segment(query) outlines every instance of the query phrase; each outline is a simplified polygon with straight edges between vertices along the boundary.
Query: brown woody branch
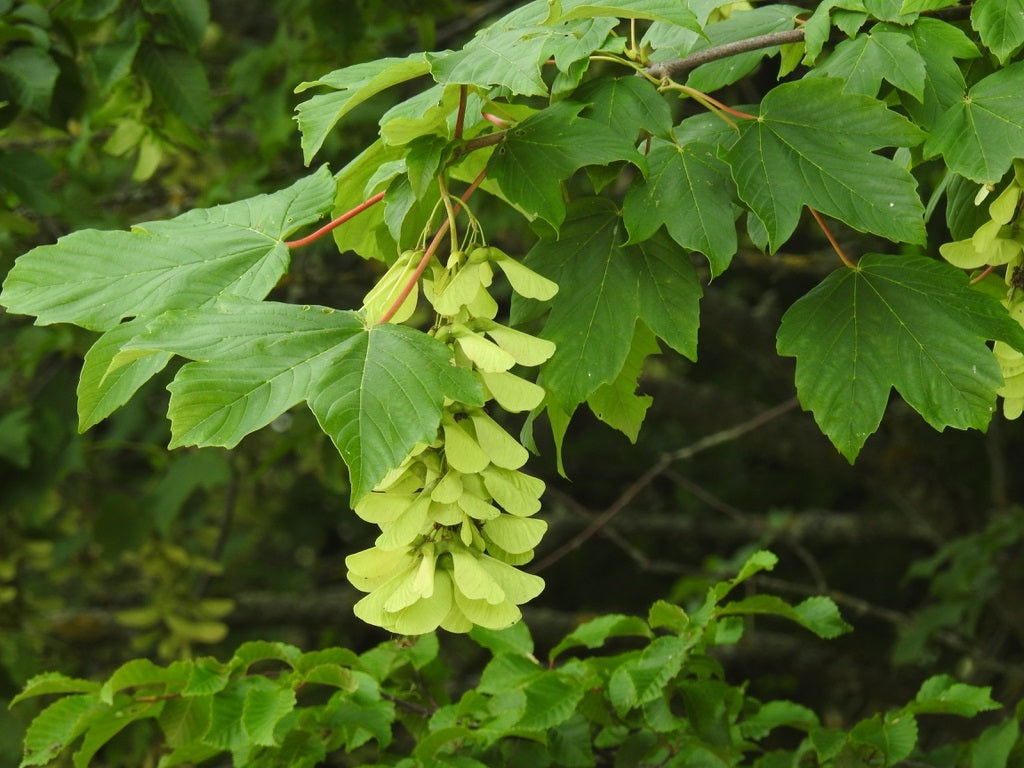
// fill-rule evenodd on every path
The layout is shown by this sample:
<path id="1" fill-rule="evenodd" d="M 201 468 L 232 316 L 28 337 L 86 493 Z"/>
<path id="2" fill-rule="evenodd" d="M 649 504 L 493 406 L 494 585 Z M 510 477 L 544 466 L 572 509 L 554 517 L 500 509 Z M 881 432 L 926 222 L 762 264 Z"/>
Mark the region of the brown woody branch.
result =
<path id="1" fill-rule="evenodd" d="M 646 70 L 649 75 L 657 79 L 675 78 L 688 72 L 703 64 L 747 52 L 802 41 L 805 34 L 802 28 L 780 31 L 710 47 L 690 54 L 681 58 L 649 65 Z"/>
<path id="2" fill-rule="evenodd" d="M 743 53 L 803 41 L 806 33 L 802 27 L 796 29 L 780 31 L 722 44 L 694 52 L 681 58 L 653 64 L 647 67 L 645 73 L 658 80 L 673 78 L 686 74 L 697 67 L 707 63 Z M 969 17 L 973 3 L 934 10 L 922 12 L 920 16 L 949 20 Z"/>

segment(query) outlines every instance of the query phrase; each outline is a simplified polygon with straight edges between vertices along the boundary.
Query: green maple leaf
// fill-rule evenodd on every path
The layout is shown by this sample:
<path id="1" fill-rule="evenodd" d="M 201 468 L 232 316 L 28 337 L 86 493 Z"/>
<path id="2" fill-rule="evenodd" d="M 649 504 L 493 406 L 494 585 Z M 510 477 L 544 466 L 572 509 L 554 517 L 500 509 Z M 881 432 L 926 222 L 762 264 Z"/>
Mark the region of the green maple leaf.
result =
<path id="1" fill-rule="evenodd" d="M 924 99 L 925 71 L 925 60 L 921 53 L 911 46 L 911 39 L 907 34 L 883 30 L 876 31 L 839 43 L 825 64 L 812 70 L 811 76 L 826 76 L 846 79 L 845 92 L 876 96 L 884 79 L 897 88 L 910 94 L 919 100 Z"/>
<path id="2" fill-rule="evenodd" d="M 735 188 L 729 175 L 729 168 L 716 155 L 712 145 L 698 141 L 691 141 L 679 144 L 654 139 L 647 160 L 649 170 L 646 180 L 635 180 L 623 202 L 623 219 L 632 243 L 648 239 L 663 224 L 672 238 L 683 247 L 701 252 L 708 257 L 713 275 L 719 275 L 727 268 L 737 249 L 733 199 Z"/>
<path id="3" fill-rule="evenodd" d="M 579 117 L 584 104 L 561 101 L 527 118 L 513 127 L 496 150 L 489 164 L 489 175 L 497 181 L 505 197 L 525 210 L 528 214 L 541 217 L 557 228 L 565 217 L 565 206 L 560 183 L 585 165 L 602 165 L 621 160 L 629 161 L 646 171 L 645 158 L 637 151 L 631 139 L 617 133 L 597 121 Z"/>
<path id="4" fill-rule="evenodd" d="M 955 59 L 979 57 L 980 53 L 974 43 L 958 28 L 948 23 L 932 18 L 919 18 L 911 26 L 901 26 L 890 24 L 880 24 L 873 28 L 872 33 L 893 33 L 906 36 L 910 47 L 920 55 L 925 64 L 925 77 L 922 97 L 903 99 L 908 111 L 919 124 L 929 129 L 943 112 L 962 98 L 966 86 L 963 73 Z"/>
<path id="5" fill-rule="evenodd" d="M 169 220 L 138 224 L 129 231 L 81 230 L 60 239 L 56 244 L 38 247 L 20 257 L 3 283 L 2 303 L 13 313 L 35 315 L 39 324 L 66 322 L 100 332 L 112 328 L 128 317 L 152 316 L 167 309 L 200 305 L 220 294 L 227 293 L 259 299 L 268 293 L 284 273 L 290 260 L 284 237 L 317 219 L 329 208 L 336 188 L 329 170 L 325 167 L 284 190 L 213 208 L 193 210 Z"/>
<path id="6" fill-rule="evenodd" d="M 142 317 L 120 324 L 102 334 L 87 352 L 84 359 L 77 389 L 78 411 L 78 429 L 82 432 L 100 422 L 127 402 L 139 388 L 164 368 L 173 356 L 166 353 L 145 353 L 131 359 L 123 359 L 117 366 L 113 366 L 113 361 L 121 352 L 123 346 L 145 331 L 149 317 Z"/>
<path id="7" fill-rule="evenodd" d="M 671 110 L 667 102 L 650 82 L 636 77 L 621 77 L 617 78 L 599 78 L 588 82 L 575 92 L 574 98 L 586 104 L 585 116 L 607 126 L 619 135 L 635 137 L 642 131 L 664 138 L 671 138 L 673 120 Z"/>
<path id="8" fill-rule="evenodd" d="M 435 440 L 444 397 L 482 405 L 481 387 L 469 371 L 451 366 L 451 349 L 420 332 L 403 326 L 383 324 L 367 328 L 357 312 L 225 298 L 212 307 L 168 312 L 150 323 L 148 331 L 125 346 L 122 354 L 129 359 L 140 350 L 179 354 L 194 361 L 183 365 L 170 385 L 171 447 L 187 445 L 233 447 L 246 435 L 265 426 L 291 407 L 305 401 L 349 467 L 353 501 L 358 500 L 407 455 L 416 443 Z"/>
<path id="9" fill-rule="evenodd" d="M 642 19 L 665 22 L 700 32 L 701 28 L 694 14 L 686 5 L 673 0 L 554 0 L 548 3 L 550 10 L 546 23 L 571 19 L 609 16 L 625 19 Z"/>
<path id="10" fill-rule="evenodd" d="M 602 198 L 587 198 L 573 202 L 557 241 L 541 241 L 531 250 L 524 263 L 563 286 L 554 300 L 543 305 L 514 299 L 512 317 L 513 324 L 550 305 L 550 313 L 541 336 L 556 343 L 555 355 L 542 366 L 542 381 L 552 402 L 563 411 L 569 414 L 603 385 L 613 382 L 623 369 L 632 344 L 637 317 L 670 346 L 693 360 L 696 356 L 696 333 L 699 322 L 699 300 L 702 292 L 689 257 L 661 235 L 636 245 L 627 245 L 625 229 L 613 202 Z"/>
<path id="11" fill-rule="evenodd" d="M 996 55 L 1000 63 L 1005 65 L 1008 58 L 1019 50 L 1024 43 L 1024 0 L 977 0 L 971 10 L 971 25 L 979 34 L 983 43 Z"/>
<path id="12" fill-rule="evenodd" d="M 308 165 L 319 150 L 327 136 L 341 118 L 361 103 L 392 86 L 426 74 L 431 70 L 424 53 L 416 53 L 404 58 L 391 57 L 354 65 L 334 71 L 314 81 L 303 82 L 294 89 L 297 94 L 313 87 L 324 86 L 331 88 L 334 92 L 316 95 L 298 105 L 296 109 L 304 160 Z"/>
<path id="13" fill-rule="evenodd" d="M 112 369 L 111 363 L 124 344 L 143 330 L 147 320 L 168 309 L 201 306 L 224 292 L 260 300 L 274 287 L 289 264 L 289 253 L 283 238 L 320 217 L 330 206 L 335 184 L 326 167 L 282 191 L 208 209 L 197 209 L 167 221 L 139 224 L 130 231 L 79 231 L 58 240 L 57 244 L 39 247 L 20 257 L 4 283 L 1 302 L 12 312 L 36 316 L 39 324 L 68 322 L 103 333 L 86 355 L 78 388 L 79 428 L 84 430 L 107 417 L 168 363 L 169 354 L 140 355 Z"/>
<path id="14" fill-rule="evenodd" d="M 778 352 L 796 358 L 796 385 L 803 408 L 811 410 L 820 428 L 846 458 L 852 462 L 869 436 L 877 429 L 893 388 L 937 430 L 949 427 L 985 429 L 994 410 L 997 389 L 1002 383 L 1000 368 L 986 342 L 995 338 L 1024 348 L 1024 330 L 1010 318 L 998 300 L 969 287 L 963 273 L 945 263 L 921 257 L 870 254 L 863 257 L 858 267 L 833 273 L 785 312 L 778 333 Z"/>
<path id="15" fill-rule="evenodd" d="M 502 86 L 515 95 L 547 95 L 548 87 L 542 76 L 541 68 L 548 59 L 553 57 L 558 70 L 567 74 L 573 64 L 583 60 L 604 44 L 618 20 L 612 17 L 575 19 L 549 25 L 543 23 L 548 11 L 547 2 L 533 2 L 509 14 L 482 30 L 459 51 L 446 51 L 426 54 L 432 75 L 439 84 L 471 84 L 485 87 Z"/>
<path id="16" fill-rule="evenodd" d="M 622 368 L 615 380 L 598 388 L 587 400 L 589 407 L 598 418 L 627 436 L 631 442 L 635 443 L 649 407 L 653 402 L 653 397 L 646 395 L 637 395 L 638 380 L 642 372 L 645 359 L 649 356 L 659 354 L 661 350 L 653 333 L 641 322 L 637 322 L 629 352 Z"/>
<path id="17" fill-rule="evenodd" d="M 1024 90 L 1020 87 L 1024 74 L 1024 62 L 1018 62 L 995 72 L 979 81 L 957 102 L 940 117 L 924 145 L 926 155 L 942 154 L 951 170 L 977 182 L 992 183 L 999 180 L 1008 169 L 1015 158 L 1024 157 Z"/>
<path id="18" fill-rule="evenodd" d="M 823 0 L 815 9 L 804 25 L 805 33 L 804 45 L 805 49 L 805 60 L 807 64 L 813 64 L 829 39 L 834 21 L 829 16 L 834 11 L 844 10 L 867 13 L 863 0 Z"/>
<path id="19" fill-rule="evenodd" d="M 872 152 L 884 146 L 911 146 L 920 142 L 924 134 L 906 119 L 887 109 L 882 102 L 859 94 L 843 93 L 844 81 L 826 78 L 814 78 L 775 87 L 763 100 L 758 119 L 740 123 L 741 138 L 723 155 L 731 167 L 740 197 L 764 224 L 774 251 L 793 233 L 804 204 L 841 220 L 857 230 L 874 233 L 898 242 L 924 243 L 923 206 L 916 192 L 916 182 L 907 169 Z"/>

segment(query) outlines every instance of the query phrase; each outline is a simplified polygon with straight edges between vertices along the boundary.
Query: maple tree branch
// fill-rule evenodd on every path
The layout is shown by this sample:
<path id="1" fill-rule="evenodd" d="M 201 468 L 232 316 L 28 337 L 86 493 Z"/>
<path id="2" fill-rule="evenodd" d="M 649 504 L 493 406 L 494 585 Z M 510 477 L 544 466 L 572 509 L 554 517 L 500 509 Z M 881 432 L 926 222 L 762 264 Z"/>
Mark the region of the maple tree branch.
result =
<path id="1" fill-rule="evenodd" d="M 706 436 L 678 450 L 665 454 L 634 482 L 608 507 L 594 518 L 583 530 L 532 566 L 529 572 L 536 573 L 544 570 L 576 549 L 601 530 L 643 490 L 675 462 L 690 459 L 699 453 L 721 444 L 733 441 L 797 407 L 799 403 L 795 396 L 737 425 Z"/>
<path id="2" fill-rule="evenodd" d="M 306 245 L 318 239 L 328 233 L 341 224 L 344 223 L 383 199 L 386 191 L 381 191 L 362 203 L 350 210 L 334 219 L 330 222 L 314 232 L 304 237 L 294 240 L 284 242 L 285 246 L 291 249 Z"/>
<path id="3" fill-rule="evenodd" d="M 479 136 L 466 140 L 464 144 L 458 149 L 457 156 L 461 156 L 485 147 L 494 145 L 500 142 L 506 136 L 506 130 L 501 130 L 496 132 Z M 484 117 L 490 121 L 491 116 L 485 114 Z"/>
<path id="4" fill-rule="evenodd" d="M 780 31 L 710 47 L 690 54 L 681 58 L 652 64 L 646 68 L 645 73 L 657 80 L 676 77 L 682 75 L 703 64 L 742 53 L 780 45 L 803 41 L 805 33 L 801 27 L 796 29 Z"/>
<path id="5" fill-rule="evenodd" d="M 655 80 L 662 80 L 686 74 L 697 67 L 707 63 L 743 53 L 781 45 L 802 42 L 805 37 L 805 31 L 802 27 L 789 30 L 778 31 L 714 46 L 697 51 L 680 58 L 652 64 L 640 71 Z M 939 9 L 920 12 L 921 16 L 949 20 L 965 18 L 970 15 L 973 2 Z"/>

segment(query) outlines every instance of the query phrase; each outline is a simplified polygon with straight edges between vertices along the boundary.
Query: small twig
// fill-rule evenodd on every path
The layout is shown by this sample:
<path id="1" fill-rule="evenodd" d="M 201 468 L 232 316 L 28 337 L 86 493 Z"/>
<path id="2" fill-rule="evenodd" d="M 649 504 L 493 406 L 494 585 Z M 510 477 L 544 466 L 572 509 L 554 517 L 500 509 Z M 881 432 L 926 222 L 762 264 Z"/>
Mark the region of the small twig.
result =
<path id="1" fill-rule="evenodd" d="M 845 266 L 852 269 L 856 269 L 856 266 L 845 253 L 831 232 L 818 212 L 809 206 L 808 208 L 835 251 Z"/>
<path id="2" fill-rule="evenodd" d="M 679 485 L 691 495 L 709 507 L 720 512 L 736 522 L 745 523 L 750 519 L 750 515 L 725 502 L 698 484 L 681 475 L 674 470 L 669 469 L 665 471 L 667 477 Z"/>
<path id="3" fill-rule="evenodd" d="M 460 96 L 456 122 L 454 130 L 454 138 L 458 140 L 462 138 L 466 110 L 467 100 L 467 86 L 464 84 L 460 86 Z"/>
<path id="4" fill-rule="evenodd" d="M 793 409 L 799 404 L 797 398 L 791 398 L 736 426 L 708 435 L 681 449 L 665 454 L 631 485 L 607 508 L 595 517 L 586 528 L 535 564 L 530 570 L 535 573 L 542 571 L 575 550 L 605 526 L 641 492 L 676 461 L 688 460 L 701 452 L 736 439 Z"/>
<path id="5" fill-rule="evenodd" d="M 690 54 L 681 58 L 652 64 L 646 68 L 646 74 L 657 80 L 677 77 L 685 74 L 703 64 L 742 53 L 802 41 L 805 34 L 802 28 L 780 31 L 710 47 Z"/>
<path id="6" fill-rule="evenodd" d="M 475 137 L 466 141 L 457 152 L 458 156 L 464 155 L 482 148 L 498 144 L 505 137 L 506 131 L 502 130 L 496 132 Z"/>
<path id="7" fill-rule="evenodd" d="M 779 540 L 786 544 L 806 566 L 815 582 L 818 589 L 823 591 L 827 589 L 827 583 L 823 571 L 811 552 L 800 542 L 799 538 L 786 528 L 779 529 L 762 521 L 757 521 L 763 528 L 762 535 L 767 535 L 771 541 Z M 722 500 L 698 484 L 670 469 L 665 474 L 699 500 L 708 506 L 721 512 L 735 521 L 745 523 L 755 517 L 738 509 Z"/>
<path id="8" fill-rule="evenodd" d="M 362 203 L 338 217 L 314 232 L 300 239 L 285 242 L 285 246 L 291 249 L 303 246 L 316 240 L 357 215 L 378 202 L 384 198 L 385 191 L 381 191 Z"/>
<path id="9" fill-rule="evenodd" d="M 678 563 L 672 562 L 657 561 L 647 557 L 645 553 L 633 544 L 616 529 L 614 522 L 606 526 L 600 531 L 600 535 L 619 548 L 641 571 L 663 575 L 678 576 L 686 574 L 689 570 Z M 556 487 L 549 486 L 545 492 L 562 503 L 577 516 L 583 520 L 590 521 L 594 519 L 594 513 L 571 495 Z"/>

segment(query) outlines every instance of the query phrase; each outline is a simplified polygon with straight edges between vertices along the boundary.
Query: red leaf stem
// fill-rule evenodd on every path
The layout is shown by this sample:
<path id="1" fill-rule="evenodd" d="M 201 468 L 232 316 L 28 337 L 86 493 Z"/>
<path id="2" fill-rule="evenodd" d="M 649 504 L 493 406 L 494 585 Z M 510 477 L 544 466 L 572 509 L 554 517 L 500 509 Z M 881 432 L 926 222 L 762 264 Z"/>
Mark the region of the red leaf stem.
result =
<path id="1" fill-rule="evenodd" d="M 415 271 L 410 277 L 399 296 L 380 319 L 379 323 L 385 323 L 390 320 L 402 305 L 420 278 L 427 265 L 450 228 L 450 219 L 446 218 L 441 224 L 425 251 Z M 477 176 L 461 196 L 460 200 L 454 208 L 457 213 L 463 202 L 467 201 L 472 194 L 483 180 L 486 173 L 485 167 Z"/>
<path id="2" fill-rule="evenodd" d="M 836 240 L 820 215 L 816 210 L 808 206 L 808 209 L 814 217 L 820 227 L 835 251 L 845 266 L 852 269 L 857 266 L 850 260 Z"/>
<path id="3" fill-rule="evenodd" d="M 508 121 L 491 113 L 486 112 L 482 112 L 482 117 L 496 126 L 503 129 L 508 127 L 509 123 Z"/>
<path id="4" fill-rule="evenodd" d="M 733 116 L 738 118 L 756 120 L 757 116 L 753 115 L 737 110 L 706 94 L 701 94 L 703 99 L 705 99 L 716 107 Z"/>
<path id="5" fill-rule="evenodd" d="M 302 238 L 290 241 L 286 241 L 285 244 L 288 248 L 297 248 L 308 244 L 318 239 L 328 233 L 341 224 L 349 220 L 378 202 L 383 199 L 385 192 L 381 191 L 362 203 L 336 218 L 316 231 Z"/>
<path id="6" fill-rule="evenodd" d="M 994 265 L 988 265 L 985 269 L 970 280 L 969 284 L 973 285 L 981 281 L 991 273 L 995 269 Z"/>

